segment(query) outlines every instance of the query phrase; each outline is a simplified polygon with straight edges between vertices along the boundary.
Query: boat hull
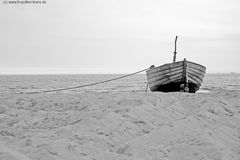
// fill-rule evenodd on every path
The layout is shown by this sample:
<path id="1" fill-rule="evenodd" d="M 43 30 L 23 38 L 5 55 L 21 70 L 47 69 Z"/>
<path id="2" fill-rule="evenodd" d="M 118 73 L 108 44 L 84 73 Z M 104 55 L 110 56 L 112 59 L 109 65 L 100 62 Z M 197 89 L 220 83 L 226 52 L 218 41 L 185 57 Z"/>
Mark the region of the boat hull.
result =
<path id="1" fill-rule="evenodd" d="M 206 71 L 206 67 L 196 63 L 184 60 L 185 61 L 181 61 L 173 63 L 165 64 L 161 66 L 155 67 L 151 67 L 147 72 L 147 78 L 149 87 L 151 91 L 172 92 L 183 91 L 187 92 L 194 93 L 200 88 L 202 82 Z M 187 91 L 182 88 L 183 83 L 186 88 L 187 85 Z"/>

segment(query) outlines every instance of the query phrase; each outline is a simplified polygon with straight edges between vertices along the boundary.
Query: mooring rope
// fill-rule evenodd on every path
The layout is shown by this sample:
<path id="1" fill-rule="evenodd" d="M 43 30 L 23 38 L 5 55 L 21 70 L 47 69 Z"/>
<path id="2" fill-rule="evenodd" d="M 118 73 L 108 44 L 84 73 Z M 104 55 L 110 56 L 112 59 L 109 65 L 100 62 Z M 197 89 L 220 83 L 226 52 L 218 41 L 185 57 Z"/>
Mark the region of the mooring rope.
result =
<path id="1" fill-rule="evenodd" d="M 94 83 L 93 83 L 82 85 L 72 87 L 64 88 L 57 89 L 47 90 L 41 91 L 31 92 L 27 92 L 24 94 L 32 94 L 45 93 L 54 92 L 68 90 L 74 89 L 81 88 L 85 87 L 90 86 L 96 85 L 108 82 L 113 81 L 124 78 L 135 75 L 136 74 L 143 72 L 148 70 L 150 68 L 146 68 L 148 69 L 141 70 L 133 73 L 118 77 L 111 79 L 106 80 Z"/>

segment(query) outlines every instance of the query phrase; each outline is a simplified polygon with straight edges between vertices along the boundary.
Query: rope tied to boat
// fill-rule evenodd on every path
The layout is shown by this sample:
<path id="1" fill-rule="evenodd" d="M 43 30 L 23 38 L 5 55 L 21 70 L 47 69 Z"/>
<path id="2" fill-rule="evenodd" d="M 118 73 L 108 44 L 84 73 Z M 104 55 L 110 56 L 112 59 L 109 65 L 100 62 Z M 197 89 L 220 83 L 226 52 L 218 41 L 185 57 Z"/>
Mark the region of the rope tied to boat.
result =
<path id="1" fill-rule="evenodd" d="M 92 86 L 100 84 L 109 82 L 114 81 L 120 79 L 121 79 L 135 75 L 139 73 L 144 72 L 150 69 L 148 68 L 146 69 L 144 69 L 133 73 L 118 77 L 106 80 L 93 83 L 91 83 L 83 85 L 76 86 L 64 88 L 54 89 L 41 91 L 29 92 L 25 92 L 27 93 L 22 92 L 20 93 L 27 94 L 32 94 L 47 93 L 61 91 L 70 90 L 80 88 L 89 87 L 87 86 Z"/>

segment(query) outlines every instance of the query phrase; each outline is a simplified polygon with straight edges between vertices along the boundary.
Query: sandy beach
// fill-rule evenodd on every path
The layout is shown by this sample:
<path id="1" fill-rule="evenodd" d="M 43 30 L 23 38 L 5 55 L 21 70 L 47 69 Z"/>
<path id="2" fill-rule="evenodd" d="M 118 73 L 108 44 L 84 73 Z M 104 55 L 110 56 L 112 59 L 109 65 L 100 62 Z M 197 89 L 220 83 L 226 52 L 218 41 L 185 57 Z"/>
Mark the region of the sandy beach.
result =
<path id="1" fill-rule="evenodd" d="M 146 93 L 88 93 L 70 94 L 66 93 L 32 94 L 1 94 L 0 105 L 0 159 L 3 160 L 141 160 L 188 160 L 192 159 L 197 160 L 240 160 L 240 91 L 223 92 L 189 94 L 187 93 L 154 93 L 150 92 Z"/>

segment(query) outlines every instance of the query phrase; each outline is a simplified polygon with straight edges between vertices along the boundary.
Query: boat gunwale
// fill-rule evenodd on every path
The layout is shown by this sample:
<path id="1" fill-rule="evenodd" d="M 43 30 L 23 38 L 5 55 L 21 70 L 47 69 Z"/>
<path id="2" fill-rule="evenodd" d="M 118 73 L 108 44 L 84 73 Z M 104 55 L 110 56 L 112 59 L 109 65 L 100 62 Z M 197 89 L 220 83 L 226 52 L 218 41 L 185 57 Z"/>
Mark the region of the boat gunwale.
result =
<path id="1" fill-rule="evenodd" d="M 175 63 L 183 63 L 183 61 L 178 61 L 173 63 L 167 63 L 153 68 L 149 68 L 151 69 L 147 71 L 147 75 L 153 74 L 158 72 L 172 69 L 172 68 L 176 68 L 178 67 L 173 67 L 171 68 L 171 65 L 173 64 L 178 65 Z M 201 67 L 202 69 L 197 68 L 193 67 L 192 66 L 188 68 L 192 68 L 200 71 L 205 73 L 206 71 L 206 67 L 197 63 L 192 62 L 187 60 L 187 64 L 189 62 L 191 66 L 191 62 L 194 66 L 195 65 Z M 166 66 L 170 66 L 169 68 L 163 68 Z M 158 71 L 153 71 L 156 70 Z M 162 68 L 164 69 L 161 69 Z M 150 72 L 152 73 L 149 73 Z"/>

